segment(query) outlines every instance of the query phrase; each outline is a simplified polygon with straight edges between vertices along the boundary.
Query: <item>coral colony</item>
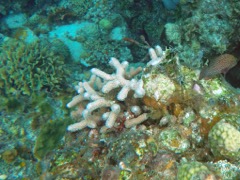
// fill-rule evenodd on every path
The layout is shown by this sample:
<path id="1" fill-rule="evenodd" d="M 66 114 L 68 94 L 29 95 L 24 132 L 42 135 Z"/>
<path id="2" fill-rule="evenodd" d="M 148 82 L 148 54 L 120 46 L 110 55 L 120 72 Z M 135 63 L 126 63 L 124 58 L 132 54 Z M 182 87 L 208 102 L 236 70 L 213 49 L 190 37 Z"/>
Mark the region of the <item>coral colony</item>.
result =
<path id="1" fill-rule="evenodd" d="M 127 60 L 121 63 L 115 58 L 111 58 L 109 64 L 117 71 L 112 74 L 108 74 L 94 67 L 91 71 L 92 75 L 89 81 L 85 82 L 80 82 L 76 88 L 79 95 L 75 96 L 67 105 L 68 109 L 72 107 L 77 106 L 77 110 L 71 114 L 75 117 L 77 116 L 82 117 L 82 121 L 68 126 L 68 131 L 75 131 L 80 130 L 86 127 L 95 128 L 98 122 L 101 118 L 95 115 L 94 116 L 94 111 L 101 108 L 109 108 L 112 110 L 102 113 L 102 120 L 106 121 L 105 126 L 101 128 L 103 132 L 107 128 L 112 128 L 118 116 L 123 116 L 126 118 L 125 125 L 128 128 L 138 124 L 148 119 L 147 115 L 141 107 L 136 104 L 132 104 L 128 107 L 121 108 L 121 103 L 129 99 L 129 94 L 135 98 L 141 98 L 145 95 L 145 91 L 143 88 L 143 83 L 142 79 L 137 80 L 136 76 L 141 72 L 142 68 L 139 68 L 127 70 L 128 66 Z M 151 57 L 151 61 L 147 64 L 151 65 L 155 65 L 159 64 L 164 57 L 163 52 L 160 46 L 156 46 L 155 51 L 152 47 L 149 51 Z M 115 89 L 119 90 L 115 98 L 117 99 L 107 99 L 106 95 Z M 85 108 L 83 106 L 83 101 L 88 101 Z M 128 109 L 133 114 L 132 116 L 128 113 Z M 133 91 L 133 94 L 128 92 Z"/>
<path id="2" fill-rule="evenodd" d="M 134 69 L 127 70 L 128 66 L 127 60 L 121 63 L 115 58 L 111 58 L 109 64 L 114 68 L 116 72 L 112 74 L 108 74 L 94 67 L 91 71 L 92 75 L 89 81 L 81 82 L 75 88 L 79 95 L 75 96 L 67 105 L 68 108 L 73 108 L 71 107 L 77 106 L 77 110 L 72 112 L 72 116 L 76 118 L 81 117 L 82 121 L 71 125 L 66 129 L 72 132 L 82 129 L 86 127 L 92 128 L 96 128 L 97 122 L 101 119 L 106 121 L 105 126 L 103 126 L 101 131 L 105 131 L 107 128 L 112 128 L 118 117 L 125 117 L 125 127 L 129 128 L 135 125 L 139 124 L 144 121 L 148 118 L 147 114 L 143 108 L 134 103 L 129 105 L 129 107 L 121 107 L 122 102 L 126 101 L 130 98 L 129 94 L 135 98 L 143 98 L 145 94 L 145 90 L 143 88 L 143 79 L 137 79 L 136 76 L 142 71 L 141 67 Z M 147 64 L 147 66 L 155 66 L 160 64 L 165 58 L 166 54 L 159 45 L 154 48 L 156 49 L 150 48 L 149 51 L 149 55 L 151 59 Z M 116 95 L 115 99 L 108 99 L 107 96 L 110 92 L 115 90 L 116 88 L 118 92 Z M 105 108 L 107 112 L 103 112 L 102 117 L 97 116 L 94 111 L 95 111 L 101 108 Z M 107 108 L 111 108 L 109 112 Z M 89 103 L 82 103 L 86 101 Z M 129 92 L 133 90 L 133 93 Z M 132 114 L 129 113 L 129 109 Z M 85 104 L 85 107 L 82 105 Z"/>

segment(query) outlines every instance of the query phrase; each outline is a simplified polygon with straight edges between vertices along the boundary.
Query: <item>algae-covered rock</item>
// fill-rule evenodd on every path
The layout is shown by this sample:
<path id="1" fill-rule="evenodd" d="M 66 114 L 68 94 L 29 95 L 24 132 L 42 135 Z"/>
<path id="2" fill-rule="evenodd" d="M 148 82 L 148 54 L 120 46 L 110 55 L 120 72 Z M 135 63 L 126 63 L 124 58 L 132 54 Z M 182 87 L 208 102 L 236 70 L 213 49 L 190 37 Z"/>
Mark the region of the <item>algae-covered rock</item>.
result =
<path id="1" fill-rule="evenodd" d="M 61 140 L 65 133 L 67 125 L 69 125 L 69 120 L 53 120 L 55 121 L 50 121 L 44 125 L 41 129 L 39 136 L 37 138 L 34 149 L 34 155 L 39 159 L 41 159 L 51 151 L 55 148 L 56 148 L 60 140 Z"/>
<path id="2" fill-rule="evenodd" d="M 167 149 L 176 153 L 182 153 L 186 151 L 190 148 L 190 142 L 186 139 L 182 137 L 181 136 L 180 131 L 179 131 L 176 129 L 165 129 L 167 130 L 163 130 L 160 134 L 159 139 L 163 146 Z"/>
<path id="3" fill-rule="evenodd" d="M 176 89 L 176 88 L 173 81 L 170 78 L 163 74 L 159 74 L 153 77 L 148 78 L 148 80 L 144 85 L 144 87 L 146 91 L 146 95 L 150 97 L 155 97 L 153 98 L 157 101 L 159 101 L 162 103 L 167 103 L 168 101 L 171 97 Z"/>

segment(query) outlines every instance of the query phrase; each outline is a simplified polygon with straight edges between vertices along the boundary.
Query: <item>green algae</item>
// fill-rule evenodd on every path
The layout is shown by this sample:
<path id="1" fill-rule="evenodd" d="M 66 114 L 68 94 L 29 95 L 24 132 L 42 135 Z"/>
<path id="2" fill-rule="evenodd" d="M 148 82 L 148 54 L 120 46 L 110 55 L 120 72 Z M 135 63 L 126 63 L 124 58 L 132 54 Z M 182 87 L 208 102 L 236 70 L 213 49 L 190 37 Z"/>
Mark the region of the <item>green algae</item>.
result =
<path id="1" fill-rule="evenodd" d="M 56 119 L 58 120 L 53 120 L 48 122 L 44 125 L 42 127 L 35 143 L 34 152 L 34 156 L 39 159 L 41 159 L 51 151 L 55 148 L 56 148 L 60 141 L 63 137 L 66 131 L 66 127 L 69 125 L 71 120 L 70 119 L 66 119 L 60 120 Z"/>

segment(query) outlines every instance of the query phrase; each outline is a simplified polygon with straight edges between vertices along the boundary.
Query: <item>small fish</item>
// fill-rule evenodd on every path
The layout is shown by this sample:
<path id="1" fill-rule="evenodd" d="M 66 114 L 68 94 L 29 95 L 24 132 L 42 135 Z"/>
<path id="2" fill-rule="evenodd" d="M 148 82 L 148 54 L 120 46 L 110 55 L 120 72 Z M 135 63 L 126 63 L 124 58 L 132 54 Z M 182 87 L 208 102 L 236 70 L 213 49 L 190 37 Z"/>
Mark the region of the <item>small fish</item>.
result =
<path id="1" fill-rule="evenodd" d="M 224 54 L 217 57 L 211 61 L 210 61 L 209 65 L 203 68 L 200 73 L 199 79 L 207 79 L 211 78 L 211 77 L 221 73 L 226 74 L 228 70 L 234 67 L 237 63 L 237 58 L 230 54 Z"/>

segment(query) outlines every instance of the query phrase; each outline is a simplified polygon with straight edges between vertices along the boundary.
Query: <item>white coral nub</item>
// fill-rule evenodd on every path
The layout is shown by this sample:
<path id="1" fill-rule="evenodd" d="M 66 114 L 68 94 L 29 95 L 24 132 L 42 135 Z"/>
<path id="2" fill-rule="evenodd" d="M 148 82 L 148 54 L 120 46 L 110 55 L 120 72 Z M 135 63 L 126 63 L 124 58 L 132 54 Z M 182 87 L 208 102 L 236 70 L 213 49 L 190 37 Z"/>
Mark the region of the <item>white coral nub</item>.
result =
<path id="1" fill-rule="evenodd" d="M 161 47 L 157 45 L 155 48 L 156 49 L 150 48 L 149 50 L 149 54 L 151 59 L 152 60 L 148 62 L 147 65 L 150 66 L 155 66 L 161 63 L 165 58 L 166 54 L 162 49 Z"/>

